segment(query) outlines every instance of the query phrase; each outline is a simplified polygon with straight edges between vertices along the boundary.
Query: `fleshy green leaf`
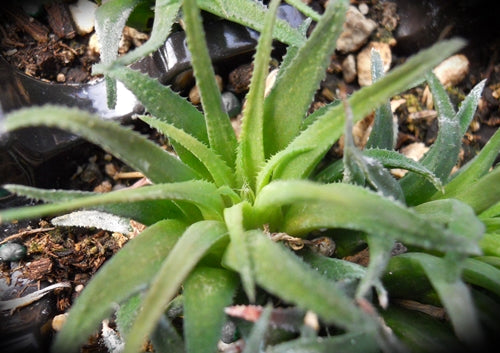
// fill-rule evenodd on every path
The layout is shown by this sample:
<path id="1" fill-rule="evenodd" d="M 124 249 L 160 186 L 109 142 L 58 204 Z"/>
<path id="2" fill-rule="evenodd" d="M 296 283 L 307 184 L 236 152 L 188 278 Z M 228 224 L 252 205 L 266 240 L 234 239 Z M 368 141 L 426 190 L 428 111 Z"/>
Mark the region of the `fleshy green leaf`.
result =
<path id="1" fill-rule="evenodd" d="M 146 225 L 151 225 L 163 219 L 176 219 L 188 221 L 185 217 L 187 216 L 179 206 L 175 204 L 170 200 L 146 200 L 142 201 L 101 205 L 94 208 L 98 210 L 111 213 L 120 216 L 130 218 Z M 79 198 L 95 195 L 98 193 L 70 190 L 48 190 L 19 185 L 15 185 L 15 194 L 50 203 L 64 202 Z M 198 219 L 196 214 L 189 214 L 191 221 Z"/>
<path id="2" fill-rule="evenodd" d="M 210 147 L 215 153 L 219 154 L 226 163 L 231 167 L 235 166 L 236 143 L 236 137 L 229 118 L 223 110 L 221 96 L 215 78 L 214 72 L 205 40 L 202 22 L 196 0 L 184 0 L 183 5 L 183 18 L 186 24 L 185 28 L 188 47 L 191 53 L 191 61 L 198 88 L 199 88 L 201 101 L 204 111 L 205 119 Z"/>
<path id="3" fill-rule="evenodd" d="M 457 39 L 443 41 L 421 52 L 387 74 L 383 78 L 371 85 L 367 86 L 356 92 L 349 98 L 349 104 L 353 111 L 354 123 L 364 117 L 381 104 L 394 95 L 411 86 L 427 72 L 445 58 L 464 45 L 464 41 Z M 328 150 L 342 134 L 344 123 L 344 113 L 342 105 L 335 103 L 326 108 L 321 110 L 321 115 L 313 117 L 309 126 L 287 146 L 284 150 L 315 146 L 314 150 L 298 156 L 293 160 L 289 162 L 286 168 L 280 176 L 284 179 L 294 179 L 307 177 Z M 273 156 L 268 163 L 272 163 Z"/>
<path id="4" fill-rule="evenodd" d="M 375 159 L 381 163 L 386 168 L 398 168 L 408 170 L 423 176 L 435 186 L 439 190 L 444 190 L 440 180 L 429 170 L 416 161 L 403 155 L 397 151 L 380 149 L 366 149 L 362 151 L 365 157 Z M 343 160 L 338 160 L 327 167 L 314 176 L 314 180 L 325 183 L 329 183 L 341 180 L 344 167 L 342 161 Z"/>
<path id="5" fill-rule="evenodd" d="M 177 353 L 186 353 L 184 342 L 175 328 L 164 315 L 160 319 L 151 335 L 151 341 L 156 352 L 160 352 Z"/>
<path id="6" fill-rule="evenodd" d="M 467 259 L 464 266 L 463 273 L 463 279 L 467 282 L 480 287 L 487 289 L 489 292 L 494 293 L 498 296 L 500 296 L 500 269 L 496 268 L 493 266 L 484 262 L 474 259 Z"/>
<path id="7" fill-rule="evenodd" d="M 120 303 L 135 293 L 147 287 L 156 274 L 165 258 L 175 245 L 185 228 L 183 223 L 171 220 L 167 220 L 158 223 L 148 228 L 139 235 L 130 241 L 116 254 L 96 273 L 72 306 L 67 320 L 62 330 L 57 334 L 53 349 L 58 352 L 78 352 L 80 344 L 86 342 L 88 336 L 92 334 L 98 327 L 101 321 L 110 315 L 116 307 L 116 303 Z M 130 271 L 131 264 L 133 264 L 134 270 Z"/>
<path id="8" fill-rule="evenodd" d="M 221 158 L 204 144 L 192 136 L 182 130 L 177 128 L 172 125 L 147 116 L 140 116 L 141 119 L 168 137 L 170 141 L 175 142 L 194 155 L 202 164 L 213 180 L 216 186 L 221 186 L 226 185 L 231 187 L 235 186 L 234 176 L 231 170 Z M 196 169 L 202 176 L 204 171 Z M 189 160 L 185 163 L 189 165 Z M 197 167 L 193 166 L 191 167 L 194 169 Z"/>
<path id="9" fill-rule="evenodd" d="M 463 349 L 463 344 L 457 340 L 448 324 L 418 311 L 405 309 L 392 305 L 388 309 L 381 312 L 385 322 L 411 351 L 416 353 L 441 352 L 459 351 Z"/>
<path id="10" fill-rule="evenodd" d="M 195 172 L 175 157 L 169 154 L 147 138 L 124 127 L 115 122 L 102 120 L 96 115 L 77 109 L 48 105 L 18 110 L 9 114 L 3 125 L 7 132 L 24 127 L 43 125 L 63 129 L 83 137 L 96 144 L 126 163 L 131 167 L 141 172 L 152 181 L 156 183 L 181 181 L 199 178 Z"/>
<path id="11" fill-rule="evenodd" d="M 458 193 L 463 192 L 469 188 L 474 183 L 479 180 L 482 176 L 486 174 L 493 164 L 500 151 L 500 130 L 497 130 L 487 143 L 481 150 L 477 156 L 461 168 L 448 184 L 446 184 L 444 193 L 436 193 L 431 199 L 449 198 L 453 197 Z"/>
<path id="12" fill-rule="evenodd" d="M 123 29 L 130 14 L 140 0 L 113 0 L 101 5 L 96 11 L 95 16 L 95 28 L 101 50 L 100 55 L 101 62 L 106 65 L 110 64 L 117 58 L 119 45 L 122 35 Z M 114 107 L 116 103 L 116 81 L 106 76 L 107 103 L 109 107 Z"/>
<path id="13" fill-rule="evenodd" d="M 331 280 L 336 282 L 348 280 L 359 280 L 366 274 L 366 268 L 355 263 L 335 258 L 331 258 L 319 255 L 307 249 L 302 255 L 304 261 L 321 274 Z"/>
<path id="14" fill-rule="evenodd" d="M 121 81 L 138 99 L 153 116 L 160 120 L 173 125 L 178 128 L 182 129 L 202 142 L 208 144 L 208 137 L 203 114 L 194 106 L 188 101 L 172 90 L 170 87 L 160 84 L 158 80 L 152 78 L 145 74 L 131 69 L 127 67 L 113 67 L 106 71 L 106 74 Z"/>
<path id="15" fill-rule="evenodd" d="M 415 209 L 419 214 L 423 215 L 429 220 L 441 224 L 446 228 L 455 234 L 474 241 L 478 242 L 485 230 L 484 224 L 478 219 L 470 206 L 455 199 L 442 200 L 432 201 L 416 206 Z"/>
<path id="16" fill-rule="evenodd" d="M 264 25 L 264 20 L 267 9 L 260 3 L 255 1 L 241 0 L 197 0 L 198 6 L 202 9 L 224 18 L 262 32 Z M 294 46 L 299 46 L 304 43 L 305 37 L 296 29 L 292 28 L 288 22 L 278 19 L 276 25 L 273 30 L 273 37 L 286 44 Z"/>
<path id="17" fill-rule="evenodd" d="M 297 304 L 301 308 L 314 311 L 323 320 L 328 323 L 334 323 L 342 327 L 360 331 L 369 332 L 375 329 L 375 323 L 357 307 L 353 303 L 333 282 L 325 281 L 322 276 L 296 257 L 296 256 L 281 245 L 273 242 L 266 235 L 259 231 L 248 231 L 247 235 L 250 245 L 250 252 L 254 268 L 255 280 L 262 287 L 286 301 Z"/>
<path id="18" fill-rule="evenodd" d="M 125 337 L 127 335 L 133 321 L 140 307 L 142 299 L 141 298 L 141 294 L 140 292 L 128 298 L 125 302 L 121 304 L 115 314 L 116 320 L 117 329 L 121 337 Z"/>
<path id="19" fill-rule="evenodd" d="M 201 221 L 190 226 L 183 234 L 157 272 L 144 299 L 142 308 L 133 324 L 125 343 L 125 348 L 124 353 L 135 353 L 139 350 L 146 336 L 150 334 L 161 317 L 168 303 L 174 296 L 182 283 L 207 251 L 214 244 L 219 240 L 227 235 L 227 231 L 225 227 L 222 223 L 215 221 Z"/>
<path id="20" fill-rule="evenodd" d="M 495 256 L 500 258 L 500 234 L 494 233 L 486 233 L 481 240 L 480 243 L 481 248 L 485 256 L 486 255 Z"/>
<path id="21" fill-rule="evenodd" d="M 264 28 L 259 39 L 255 55 L 253 72 L 245 107 L 243 111 L 242 123 L 240 137 L 240 142 L 238 146 L 236 168 L 240 178 L 253 189 L 255 189 L 255 179 L 265 160 L 263 134 L 263 108 L 266 79 L 269 69 L 269 64 L 272 46 L 272 30 L 274 23 L 279 1 L 272 1 L 266 15 Z"/>
<path id="22" fill-rule="evenodd" d="M 290 205 L 286 210 L 281 230 L 291 235 L 303 235 L 313 230 L 327 227 L 334 228 L 344 228 L 364 231 L 370 234 L 384 234 L 400 241 L 418 246 L 446 251 L 452 250 L 467 253 L 480 253 L 476 238 L 472 239 L 459 235 L 439 224 L 432 222 L 427 218 L 400 204 L 368 190 L 357 186 L 346 184 L 320 184 L 304 181 L 275 181 L 264 187 L 257 197 L 255 203 L 256 212 L 263 217 L 272 209 L 282 206 Z"/>
<path id="23" fill-rule="evenodd" d="M 390 102 L 388 101 L 376 109 L 372 130 L 366 145 L 366 148 L 376 148 L 392 150 L 395 146 L 397 134 L 393 120 L 393 115 L 391 109 Z M 371 56 L 371 68 L 372 82 L 375 82 L 384 76 L 384 69 L 382 60 L 378 51 L 372 49 Z"/>
<path id="24" fill-rule="evenodd" d="M 145 43 L 117 59 L 114 64 L 128 65 L 146 56 L 154 51 L 163 44 L 170 33 L 171 28 L 178 14 L 180 8 L 181 2 L 180 0 L 155 0 L 154 19 L 153 25 L 149 39 Z"/>
<path id="25" fill-rule="evenodd" d="M 248 338 L 245 343 L 245 347 L 242 353 L 260 353 L 264 344 L 265 338 L 268 331 L 272 310 L 272 305 L 268 304 L 264 309 L 261 314 L 258 320 L 254 325 L 252 329 Z"/>
<path id="26" fill-rule="evenodd" d="M 374 158 L 383 164 L 387 168 L 399 168 L 408 170 L 418 174 L 422 176 L 432 183 L 436 189 L 441 190 L 443 189 L 440 179 L 435 176 L 431 171 L 424 166 L 418 162 L 401 154 L 401 153 L 395 151 L 378 149 L 368 149 L 363 151 L 364 155 L 371 158 Z"/>
<path id="27" fill-rule="evenodd" d="M 421 163 L 433 172 L 437 177 L 446 182 L 452 169 L 458 160 L 458 156 L 462 142 L 462 137 L 471 121 L 479 100 L 485 81 L 480 82 L 469 94 L 463 104 L 462 108 L 459 113 L 455 113 L 445 89 L 434 74 L 430 73 L 428 77 L 428 82 L 432 92 L 439 116 L 438 117 L 439 131 L 436 141 L 422 159 Z M 411 205 L 415 205 L 424 201 L 435 193 L 430 186 L 429 182 L 425 180 L 420 176 L 410 173 L 401 179 L 401 184 L 406 196 L 407 203 Z"/>
<path id="28" fill-rule="evenodd" d="M 471 123 L 478 106 L 480 98 L 487 80 L 485 79 L 474 86 L 465 99 L 461 103 L 460 107 L 457 113 L 458 119 L 460 123 L 461 135 L 465 134 Z"/>
<path id="29" fill-rule="evenodd" d="M 346 100 L 343 101 L 346 117 L 344 140 L 344 153 L 343 157 L 344 167 L 344 182 L 351 183 L 363 186 L 367 186 L 387 197 L 391 197 L 402 202 L 404 201 L 404 196 L 401 188 L 399 184 L 389 172 L 378 160 L 364 156 L 355 146 L 352 134 L 352 111 Z"/>
<path id="30" fill-rule="evenodd" d="M 230 239 L 231 240 L 224 256 L 223 262 L 228 266 L 233 268 L 237 268 L 241 278 L 243 287 L 247 296 L 251 302 L 255 302 L 255 285 L 253 271 L 253 267 L 249 253 L 247 235 L 245 232 L 244 223 L 244 208 L 250 206 L 246 203 L 239 203 L 230 208 L 226 208 L 224 212 L 225 221 L 228 228 Z"/>
<path id="31" fill-rule="evenodd" d="M 101 205 L 123 203 L 150 200 L 159 200 L 166 199 L 178 201 L 186 201 L 197 206 L 203 214 L 206 219 L 221 219 L 224 206 L 215 186 L 210 183 L 202 181 L 189 181 L 169 184 L 160 184 L 134 189 L 125 189 L 102 194 L 96 194 L 86 197 L 82 197 L 54 204 L 47 204 L 28 207 L 14 208 L 2 211 L 0 211 L 0 223 L 17 219 L 26 219 L 66 212 L 81 208 L 94 208 Z M 6 185 L 5 188 L 14 193 L 19 187 L 22 191 L 24 186 Z"/>
<path id="32" fill-rule="evenodd" d="M 313 20 L 317 22 L 320 20 L 321 16 L 309 6 L 306 5 L 308 4 L 300 0 L 286 0 L 287 3 L 293 6 L 300 11 L 305 15 Z"/>
<path id="33" fill-rule="evenodd" d="M 440 258 L 424 253 L 407 253 L 399 256 L 416 262 L 423 268 L 430 281 L 437 292 L 450 318 L 457 337 L 472 347 L 475 343 L 482 342 L 482 331 L 478 319 L 477 313 L 470 292 L 465 284 L 457 275 L 455 268 L 457 264 L 445 258 Z"/>
<path id="34" fill-rule="evenodd" d="M 224 308 L 230 305 L 234 294 L 238 284 L 238 280 L 234 273 L 221 269 L 201 267 L 194 270 L 187 279 L 184 285 L 184 334 L 188 353 L 196 353 L 215 352 L 223 323 L 225 318 Z"/>
<path id="35" fill-rule="evenodd" d="M 269 348 L 266 352 L 271 353 L 287 353 L 291 352 L 312 353 L 337 352 L 354 353 L 373 353 L 380 352 L 380 349 L 374 337 L 363 333 L 348 333 L 339 335 L 323 337 L 305 338 L 301 338 L 282 343 Z"/>
<path id="36" fill-rule="evenodd" d="M 472 207 L 477 214 L 481 213 L 497 203 L 500 198 L 500 168 L 495 166 L 495 169 L 482 177 L 477 182 L 468 185 L 456 193 L 453 197 L 461 201 L 466 203 Z"/>
<path id="37" fill-rule="evenodd" d="M 314 94 L 325 75 L 325 71 L 330 61 L 331 55 L 335 48 L 336 41 L 341 32 L 348 4 L 346 0 L 335 0 L 330 2 L 325 12 L 307 42 L 300 48 L 287 68 L 279 76 L 264 105 L 264 141 L 266 158 L 285 148 L 298 133 L 302 122 L 311 103 Z"/>
<path id="38" fill-rule="evenodd" d="M 420 162 L 444 182 L 446 182 L 452 169 L 456 164 L 461 145 L 460 123 L 452 106 L 445 89 L 434 74 L 429 73 L 427 81 L 431 90 L 438 113 L 438 119 L 439 131 L 435 142 L 424 156 Z M 429 182 L 425 180 L 420 176 L 408 172 L 400 181 L 405 194 L 408 205 L 415 205 L 423 202 L 435 193 Z"/>
<path id="39" fill-rule="evenodd" d="M 289 161 L 301 154 L 311 151 L 315 147 L 312 146 L 308 147 L 304 147 L 296 149 L 287 149 L 280 152 L 267 162 L 262 169 L 258 174 L 257 179 L 257 184 L 256 191 L 257 193 L 273 179 L 273 178 L 278 179 L 280 176 L 281 171 L 283 171 Z"/>
<path id="40" fill-rule="evenodd" d="M 387 308 L 388 302 L 387 292 L 381 282 L 381 276 L 382 276 L 391 256 L 391 252 L 394 245 L 394 240 L 390 238 L 384 237 L 384 235 L 376 235 L 370 234 L 366 236 L 370 255 L 370 259 L 366 274 L 362 277 L 360 282 L 356 291 L 356 298 L 363 298 L 370 294 L 372 287 L 376 289 L 380 306 L 385 309 Z"/>

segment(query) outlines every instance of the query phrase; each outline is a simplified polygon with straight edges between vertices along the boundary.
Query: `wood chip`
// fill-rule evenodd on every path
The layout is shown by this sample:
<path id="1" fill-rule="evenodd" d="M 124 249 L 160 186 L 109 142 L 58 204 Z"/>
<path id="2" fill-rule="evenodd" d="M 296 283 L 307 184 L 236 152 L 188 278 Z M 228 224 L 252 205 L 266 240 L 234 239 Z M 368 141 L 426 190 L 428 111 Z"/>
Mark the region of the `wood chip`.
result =
<path id="1" fill-rule="evenodd" d="M 76 33 L 76 28 L 72 20 L 67 4 L 59 1 L 54 2 L 50 2 L 44 6 L 47 13 L 49 25 L 57 36 L 61 38 L 71 39 L 75 37 Z"/>
<path id="2" fill-rule="evenodd" d="M 15 8 L 7 6 L 4 6 L 3 9 L 8 16 L 13 19 L 17 26 L 30 35 L 34 39 L 38 42 L 46 43 L 48 40 L 49 29 L 41 23 L 35 19 L 25 13 L 20 9 Z"/>

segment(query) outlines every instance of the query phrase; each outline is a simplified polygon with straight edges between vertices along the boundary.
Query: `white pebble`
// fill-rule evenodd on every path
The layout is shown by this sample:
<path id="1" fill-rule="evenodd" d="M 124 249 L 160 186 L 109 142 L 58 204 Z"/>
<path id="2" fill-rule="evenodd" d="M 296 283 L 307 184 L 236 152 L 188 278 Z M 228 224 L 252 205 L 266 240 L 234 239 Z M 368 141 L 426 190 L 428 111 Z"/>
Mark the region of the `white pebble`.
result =
<path id="1" fill-rule="evenodd" d="M 70 4 L 69 7 L 71 13 L 79 34 L 81 35 L 85 35 L 92 32 L 94 28 L 95 12 L 98 7 L 96 3 L 86 0 L 79 0 L 74 4 Z"/>
<path id="2" fill-rule="evenodd" d="M 342 71 L 344 80 L 346 83 L 350 83 L 354 81 L 355 80 L 357 75 L 356 66 L 356 60 L 354 55 L 350 54 L 343 60 L 342 65 Z"/>
<path id="3" fill-rule="evenodd" d="M 376 49 L 379 53 L 383 63 L 384 71 L 387 72 L 391 66 L 392 58 L 391 50 L 390 46 L 386 43 L 380 42 L 371 42 L 357 55 L 357 68 L 358 82 L 360 86 L 366 86 L 371 85 L 372 81 L 371 72 L 371 53 L 372 49 Z"/>
<path id="4" fill-rule="evenodd" d="M 462 54 L 458 54 L 450 57 L 439 64 L 433 71 L 441 83 L 446 87 L 457 85 L 459 83 L 465 78 L 469 71 L 469 62 L 466 56 Z"/>
<path id="5" fill-rule="evenodd" d="M 363 45 L 368 39 L 370 35 L 377 26 L 377 25 L 373 20 L 365 18 L 365 17 L 355 6 L 350 6 L 346 14 L 346 19 L 343 27 L 343 31 L 339 37 L 336 44 L 337 44 L 336 49 L 343 53 L 349 53 L 354 52 L 363 46 Z"/>
<path id="6" fill-rule="evenodd" d="M 367 4 L 366 3 L 362 3 L 358 5 L 358 7 L 359 11 L 364 15 L 367 15 L 369 11 L 369 8 Z"/>
<path id="7" fill-rule="evenodd" d="M 62 314 L 60 314 L 55 316 L 52 320 L 52 322 L 51 324 L 54 331 L 59 332 L 62 328 L 66 321 L 67 317 L 68 314 L 66 313 Z"/>

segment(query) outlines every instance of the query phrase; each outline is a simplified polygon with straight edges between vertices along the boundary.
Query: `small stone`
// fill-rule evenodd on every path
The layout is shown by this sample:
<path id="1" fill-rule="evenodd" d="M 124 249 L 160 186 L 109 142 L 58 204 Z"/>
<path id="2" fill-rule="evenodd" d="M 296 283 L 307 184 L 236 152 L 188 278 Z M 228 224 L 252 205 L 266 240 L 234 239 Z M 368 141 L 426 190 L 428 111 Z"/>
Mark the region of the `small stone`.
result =
<path id="1" fill-rule="evenodd" d="M 191 88 L 191 89 L 189 93 L 189 99 L 192 103 L 196 105 L 201 103 L 201 99 L 198 86 L 196 85 Z M 222 77 L 218 76 L 220 75 L 215 75 L 216 80 L 219 91 L 222 91 L 223 86 L 223 82 Z"/>
<path id="2" fill-rule="evenodd" d="M 360 86 L 366 86 L 371 85 L 372 81 L 371 74 L 371 52 L 373 48 L 378 51 L 380 55 L 383 62 L 384 70 L 386 72 L 388 71 L 391 65 L 392 59 L 391 48 L 387 43 L 379 42 L 370 42 L 357 56 L 357 68 L 358 82 Z"/>
<path id="3" fill-rule="evenodd" d="M 264 95 L 267 96 L 270 92 L 273 87 L 276 80 L 277 75 L 279 71 L 279 69 L 274 69 L 267 75 L 265 85 L 265 90 Z"/>
<path id="4" fill-rule="evenodd" d="M 357 75 L 356 66 L 356 60 L 354 55 L 350 54 L 343 60 L 342 64 L 342 68 L 343 78 L 346 83 L 350 83 L 354 81 L 355 80 Z"/>
<path id="5" fill-rule="evenodd" d="M 395 113 L 398 108 L 402 105 L 406 103 L 406 99 L 402 98 L 398 99 L 394 99 L 390 101 L 390 104 L 392 113 Z"/>
<path id="6" fill-rule="evenodd" d="M 368 14 L 369 10 L 369 8 L 367 4 L 366 3 L 362 3 L 358 5 L 358 10 L 359 10 L 361 14 L 366 15 Z"/>
<path id="7" fill-rule="evenodd" d="M 304 317 L 304 325 L 308 326 L 314 330 L 314 331 L 318 332 L 320 328 L 319 320 L 317 315 L 313 312 L 311 311 L 307 311 Z"/>
<path id="8" fill-rule="evenodd" d="M 355 6 L 350 6 L 346 14 L 346 20 L 344 24 L 343 31 L 337 41 L 337 50 L 344 53 L 354 52 L 361 48 L 366 42 L 373 31 L 378 26 L 373 20 L 365 18 L 365 17 Z"/>
<path id="9" fill-rule="evenodd" d="M 221 96 L 224 110 L 228 115 L 230 118 L 234 117 L 240 113 L 241 111 L 242 105 L 238 97 L 231 92 L 224 92 Z"/>
<path id="10" fill-rule="evenodd" d="M 253 63 L 239 66 L 229 73 L 229 83 L 231 86 L 233 91 L 238 94 L 246 92 L 249 88 L 250 83 L 253 70 Z"/>
<path id="11" fill-rule="evenodd" d="M 95 33 L 90 36 L 87 48 L 87 51 L 90 56 L 94 56 L 99 55 L 100 51 L 100 47 L 98 38 L 96 33 Z"/>
<path id="12" fill-rule="evenodd" d="M 441 83 L 446 87 L 454 86 L 458 84 L 465 78 L 469 71 L 469 62 L 466 56 L 462 54 L 458 54 L 450 57 L 439 64 L 433 71 Z"/>
<path id="13" fill-rule="evenodd" d="M 52 320 L 52 327 L 54 331 L 59 332 L 62 328 L 66 321 L 67 317 L 68 314 L 66 313 L 62 314 L 60 314 L 55 316 Z"/>
<path id="14" fill-rule="evenodd" d="M 83 35 L 88 34 L 92 32 L 94 28 L 95 12 L 98 7 L 96 3 L 86 0 L 78 0 L 75 4 L 71 4 L 69 7 L 71 13 L 76 26 L 78 34 Z"/>
<path id="15" fill-rule="evenodd" d="M 106 165 L 105 163 L 105 173 L 109 176 L 113 178 L 115 177 L 115 176 L 118 172 L 117 168 L 116 168 L 115 164 L 111 163 L 107 163 Z"/>
<path id="16" fill-rule="evenodd" d="M 22 259 L 26 255 L 27 251 L 26 247 L 24 245 L 16 243 L 6 243 L 0 246 L 0 261 L 18 261 Z"/>
<path id="17" fill-rule="evenodd" d="M 66 80 L 66 76 L 62 73 L 58 73 L 56 77 L 56 81 L 60 83 L 64 83 Z"/>
<path id="18" fill-rule="evenodd" d="M 383 27 L 387 30 L 392 32 L 398 25 L 399 21 L 399 17 L 397 13 L 397 4 L 394 2 L 387 1 L 382 3 L 383 10 L 381 23 Z"/>
<path id="19" fill-rule="evenodd" d="M 113 187 L 111 183 L 107 180 L 105 180 L 95 187 L 93 191 L 99 193 L 104 193 L 112 191 Z"/>
<path id="20" fill-rule="evenodd" d="M 191 89 L 188 96 L 191 103 L 197 105 L 201 103 L 201 99 L 198 86 L 196 85 L 191 88 Z"/>

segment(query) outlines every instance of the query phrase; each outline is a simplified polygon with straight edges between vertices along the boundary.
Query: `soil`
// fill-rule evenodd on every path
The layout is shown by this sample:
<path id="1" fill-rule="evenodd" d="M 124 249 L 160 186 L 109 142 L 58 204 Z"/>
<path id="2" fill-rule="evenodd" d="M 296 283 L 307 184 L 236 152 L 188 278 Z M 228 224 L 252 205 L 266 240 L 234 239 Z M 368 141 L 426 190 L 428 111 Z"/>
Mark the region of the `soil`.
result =
<path id="1" fill-rule="evenodd" d="M 77 228 L 53 227 L 45 219 L 38 222 L 23 222 L 16 225 L 0 226 L 0 243 L 13 240 L 27 247 L 27 256 L 19 262 L 0 262 L 0 276 L 8 281 L 16 269 L 21 269 L 23 277 L 30 280 L 28 286 L 35 288 L 49 284 L 69 281 L 73 289 L 56 290 L 53 296 L 55 304 L 54 314 L 66 312 L 79 292 L 75 289 L 85 285 L 102 264 L 121 248 L 131 235 Z M 15 68 L 40 79 L 58 82 L 85 82 L 91 79 L 90 68 L 100 58 L 96 52 L 87 48 L 91 35 L 58 35 L 46 16 L 26 22 L 8 14 L 0 21 L 0 50 Z M 460 163 L 467 161 L 481 149 L 500 124 L 500 62 L 499 55 L 500 45 L 494 32 L 495 22 L 487 25 L 485 30 L 467 34 L 461 26 L 450 29 L 444 29 L 434 37 L 460 35 L 467 37 L 471 43 L 462 51 L 470 61 L 470 71 L 460 83 L 448 89 L 452 101 L 456 104 L 481 80 L 487 78 L 487 82 L 478 111 L 463 141 L 463 150 Z M 66 186 L 83 190 L 107 191 L 133 185 L 137 178 L 128 179 L 130 169 L 118 160 L 98 148 L 90 148 L 87 159 L 74 166 L 74 171 Z M 418 87 L 401 96 L 406 100 L 396 111 L 400 131 L 398 136 L 397 149 L 415 142 L 422 142 L 427 146 L 433 143 L 437 133 L 437 119 L 422 119 L 417 122 L 411 119 L 412 113 L 426 111 L 423 101 L 424 87 Z M 336 98 L 336 89 L 342 80 L 340 65 L 344 57 L 338 53 L 333 56 L 327 76 L 311 107 L 312 111 Z M 378 27 L 371 36 L 375 39 L 394 37 L 395 26 L 388 26 L 383 3 L 376 0 L 350 2 L 355 5 L 367 3 L 370 9 L 367 17 L 376 21 Z M 402 49 L 397 44 L 392 47 L 393 66 L 403 62 L 407 57 L 420 49 L 419 45 Z M 81 351 L 88 352 L 107 352 L 96 335 Z M 224 91 L 243 86 L 244 76 L 237 82 L 231 82 L 226 75 Z M 337 143 L 329 155 L 330 159 L 341 158 L 342 148 Z M 309 5 L 321 12 L 325 1 L 311 0 Z M 167 143 L 155 134 L 147 130 L 151 137 L 162 144 Z M 351 92 L 359 88 L 355 82 L 347 86 Z M 244 88 L 236 94 L 241 98 L 246 93 Z M 460 23 L 462 14 L 458 14 L 456 23 Z M 248 72 L 248 64 L 240 69 Z M 143 126 L 135 127 L 146 133 Z M 392 20 L 399 21 L 397 14 Z"/>

